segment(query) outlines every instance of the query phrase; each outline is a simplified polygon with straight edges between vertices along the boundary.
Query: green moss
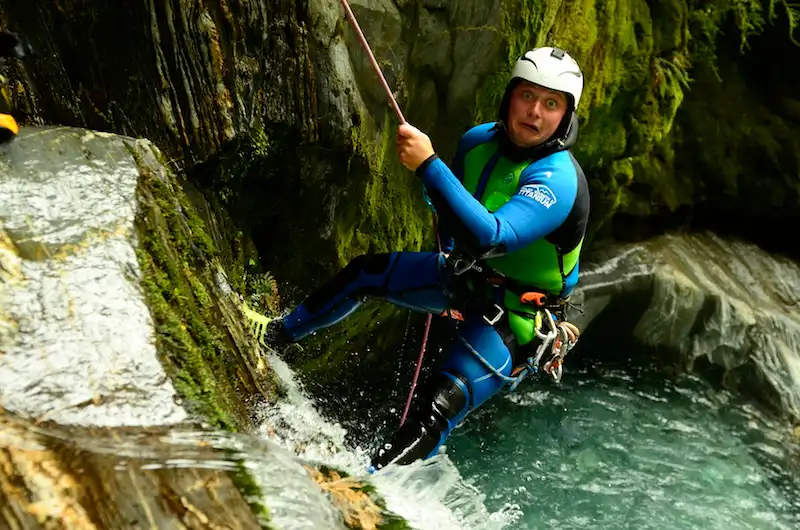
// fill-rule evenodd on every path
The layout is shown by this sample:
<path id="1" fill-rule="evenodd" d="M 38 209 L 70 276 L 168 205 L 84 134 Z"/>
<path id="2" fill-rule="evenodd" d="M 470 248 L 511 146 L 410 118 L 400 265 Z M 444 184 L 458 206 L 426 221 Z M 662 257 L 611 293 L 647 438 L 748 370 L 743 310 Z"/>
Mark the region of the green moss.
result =
<path id="1" fill-rule="evenodd" d="M 590 115 L 589 109 L 609 105 L 618 91 L 630 84 L 638 86 L 647 69 L 647 62 L 653 43 L 650 13 L 645 0 L 623 0 L 598 3 L 591 0 L 563 3 L 544 0 L 507 0 L 502 3 L 501 30 L 506 46 L 506 60 L 494 75 L 490 76 L 477 95 L 474 115 L 476 120 L 487 121 L 496 119 L 497 110 L 514 63 L 524 52 L 537 46 L 550 45 L 567 49 L 581 65 L 587 80 L 579 114 L 584 119 Z"/>
<path id="2" fill-rule="evenodd" d="M 232 473 L 234 483 L 244 498 L 248 503 L 253 513 L 263 529 L 267 530 L 273 528 L 269 524 L 270 518 L 269 509 L 262 503 L 263 494 L 261 489 L 242 460 L 236 460 L 236 470 Z"/>
<path id="3" fill-rule="evenodd" d="M 167 358 L 168 369 L 178 392 L 188 402 L 189 408 L 216 427 L 233 431 L 238 424 L 228 411 L 236 406 L 222 397 L 214 371 L 207 364 L 205 357 L 215 358 L 211 333 L 200 319 L 198 313 L 208 311 L 203 305 L 210 303 L 204 289 L 199 292 L 196 278 L 191 280 L 174 266 L 157 234 L 142 234 L 143 246 L 136 252 L 143 272 L 143 289 L 156 326 L 156 337 L 159 352 Z"/>
<path id="4" fill-rule="evenodd" d="M 473 114 L 477 122 L 494 120 L 513 64 L 524 51 L 542 45 L 554 45 L 567 49 L 581 65 L 586 81 L 578 113 L 582 125 L 575 153 L 589 177 L 593 196 L 593 210 L 590 232 L 594 232 L 618 211 L 647 215 L 661 211 L 673 211 L 692 202 L 693 185 L 675 171 L 674 124 L 687 94 L 693 87 L 693 69 L 712 72 L 718 77 L 717 45 L 724 27 L 731 22 L 739 30 L 740 50 L 747 50 L 748 39 L 766 30 L 766 20 L 772 21 L 779 10 L 786 15 L 791 33 L 797 27 L 799 10 L 790 3 L 775 0 L 765 3 L 758 0 L 668 0 L 657 2 L 630 0 L 555 2 L 544 0 L 507 0 L 501 3 L 500 30 L 506 46 L 506 61 L 486 81 L 477 95 Z"/>
<path id="5" fill-rule="evenodd" d="M 421 185 L 413 174 L 400 166 L 393 149 L 395 125 L 387 111 L 378 123 L 369 116 L 360 116 L 355 127 L 338 143 L 319 145 L 297 137 L 297 131 L 274 127 L 255 132 L 251 138 L 242 136 L 219 155 L 200 167 L 193 176 L 206 190 L 215 195 L 234 217 L 240 230 L 253 238 L 262 258 L 257 273 L 270 271 L 278 282 L 298 287 L 286 291 L 284 298 L 296 300 L 335 272 L 359 253 L 398 250 L 416 250 L 431 239 L 430 222 L 422 197 Z M 291 228 L 275 230 L 276 226 Z"/>
<path id="6" fill-rule="evenodd" d="M 240 376 L 237 372 L 238 357 L 221 330 L 221 316 L 208 288 L 214 283 L 214 272 L 211 265 L 218 253 L 200 218 L 171 174 L 157 175 L 137 158 L 136 150 L 132 150 L 142 173 L 138 189 L 139 201 L 142 206 L 136 222 L 141 243 L 137 256 L 143 274 L 142 287 L 155 324 L 158 350 L 179 394 L 186 402 L 187 408 L 215 427 L 226 430 L 242 430 L 249 426 L 248 412 L 239 397 Z"/>
<path id="7" fill-rule="evenodd" d="M 366 119 L 353 133 L 353 156 L 365 160 L 367 172 L 361 175 L 355 186 L 349 187 L 346 195 L 356 197 L 349 202 L 347 209 L 340 214 L 337 224 L 337 253 L 340 265 L 344 265 L 355 256 L 368 252 L 388 252 L 396 250 L 419 250 L 431 234 L 431 224 L 427 209 L 422 198 L 422 185 L 413 173 L 403 167 L 392 150 L 395 126 L 386 110 L 379 131 L 378 142 L 373 141 L 375 125 Z"/>
<path id="8" fill-rule="evenodd" d="M 783 8 L 788 24 L 788 31 L 791 42 L 797 46 L 800 46 L 800 41 L 797 40 L 796 31 L 799 26 L 800 28 L 800 6 L 795 2 L 788 2 L 784 0 L 770 0 L 769 7 L 769 13 L 768 17 L 770 21 L 774 21 L 778 16 L 777 14 L 778 8 Z"/>

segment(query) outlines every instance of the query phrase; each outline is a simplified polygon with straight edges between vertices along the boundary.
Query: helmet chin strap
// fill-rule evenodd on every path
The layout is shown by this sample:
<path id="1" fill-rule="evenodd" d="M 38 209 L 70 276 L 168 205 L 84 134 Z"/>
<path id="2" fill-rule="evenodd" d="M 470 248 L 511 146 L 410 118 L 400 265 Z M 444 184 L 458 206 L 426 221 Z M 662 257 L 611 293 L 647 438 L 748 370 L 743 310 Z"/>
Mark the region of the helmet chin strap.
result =
<path id="1" fill-rule="evenodd" d="M 567 112 L 566 112 L 559 125 L 552 137 L 542 144 L 543 146 L 555 141 L 562 149 L 566 144 L 571 131 L 572 123 L 572 119 L 574 115 L 574 110 L 571 109 Z M 556 136 L 557 133 L 563 129 L 563 134 Z"/>

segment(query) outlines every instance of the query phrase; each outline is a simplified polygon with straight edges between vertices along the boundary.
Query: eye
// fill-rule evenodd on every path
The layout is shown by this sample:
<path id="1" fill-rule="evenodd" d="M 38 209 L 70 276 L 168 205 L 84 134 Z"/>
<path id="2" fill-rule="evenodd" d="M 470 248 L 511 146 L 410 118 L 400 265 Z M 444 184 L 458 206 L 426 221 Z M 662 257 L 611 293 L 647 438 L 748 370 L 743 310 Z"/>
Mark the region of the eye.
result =
<path id="1" fill-rule="evenodd" d="M 523 99 L 528 100 L 529 100 L 533 99 L 533 95 L 532 92 L 528 91 L 524 91 L 522 95 Z"/>
<path id="2" fill-rule="evenodd" d="M 558 108 L 558 103 L 556 100 L 552 99 L 548 99 L 546 102 L 547 108 L 551 110 L 554 110 Z"/>

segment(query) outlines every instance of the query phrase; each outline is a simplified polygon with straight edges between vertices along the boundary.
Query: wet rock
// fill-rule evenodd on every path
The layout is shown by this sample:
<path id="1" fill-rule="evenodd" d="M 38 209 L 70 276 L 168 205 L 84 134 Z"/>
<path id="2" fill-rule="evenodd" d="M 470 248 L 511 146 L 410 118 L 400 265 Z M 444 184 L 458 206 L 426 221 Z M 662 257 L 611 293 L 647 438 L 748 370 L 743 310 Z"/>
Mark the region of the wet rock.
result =
<path id="1" fill-rule="evenodd" d="M 312 136 L 315 129 L 306 33 L 293 0 L 246 2 L 212 2 L 189 6 L 170 2 L 146 2 L 121 8 L 101 2 L 70 3 L 62 6 L 36 0 L 26 4 L 3 4 L 3 20 L 28 37 L 37 53 L 25 63 L 27 89 L 16 98 L 19 110 L 44 118 L 48 122 L 108 131 L 150 139 L 171 157 L 187 163 L 205 159 L 228 141 L 267 121 L 286 123 Z"/>
<path id="2" fill-rule="evenodd" d="M 341 513 L 346 527 L 356 530 L 404 530 L 410 528 L 402 519 L 386 511 L 384 501 L 377 496 L 375 488 L 364 482 L 349 476 L 344 473 L 324 467 L 318 469 L 306 465 L 306 471 L 328 496 Z"/>
<path id="3" fill-rule="evenodd" d="M 800 419 L 800 317 L 797 310 L 800 303 L 800 265 L 787 259 L 772 255 L 751 244 L 706 234 L 662 237 L 646 243 L 609 249 L 594 256 L 595 263 L 582 272 L 580 294 L 585 298 L 585 315 L 574 314 L 574 319 L 588 330 L 582 342 L 594 352 L 607 347 L 605 355 L 622 359 L 630 355 L 631 340 L 651 353 L 649 358 L 638 360 L 672 369 L 696 371 L 725 386 L 750 396 L 789 418 Z"/>
<path id="4" fill-rule="evenodd" d="M 11 145 L 0 149 L 0 224 L 4 249 L 2 266 L 9 278 L 0 285 L 0 300 L 6 332 L 0 345 L 0 406 L 23 414 L 64 423 L 104 425 L 144 425 L 177 423 L 186 419 L 186 412 L 176 401 L 175 389 L 158 359 L 152 317 L 139 291 L 142 274 L 136 257 L 137 235 L 134 223 L 137 209 L 136 194 L 140 171 L 121 138 L 86 131 L 59 129 L 24 130 Z"/>
<path id="5" fill-rule="evenodd" d="M 17 140 L 0 149 L 0 324 L 0 526 L 26 529 L 61 524 L 66 528 L 260 528 L 272 516 L 283 524 L 306 520 L 313 528 L 340 528 L 345 514 L 332 505 L 296 459 L 268 442 L 198 427 L 247 432 L 253 430 L 257 407 L 276 398 L 276 379 L 245 322 L 240 301 L 227 279 L 213 240 L 159 150 L 147 141 L 71 128 L 23 128 Z"/>
<path id="6" fill-rule="evenodd" d="M 189 529 L 229 528 L 243 530 L 258 529 L 267 524 L 268 515 L 259 504 L 262 499 L 241 493 L 254 484 L 244 471 L 241 456 L 219 446 L 219 440 L 197 433 L 187 433 L 183 438 L 179 433 L 161 428 L 116 430 L 104 428 L 67 427 L 50 424 L 34 424 L 16 416 L 0 412 L 0 527 L 22 529 L 59 528 L 89 530 L 140 528 Z"/>
<path id="7" fill-rule="evenodd" d="M 501 18 L 503 14 L 501 7 L 497 2 L 469 2 L 453 4 L 450 18 L 453 34 L 453 74 L 448 87 L 448 114 L 454 116 L 474 107 L 475 103 L 475 96 L 489 75 L 505 67 L 499 60 L 504 40 L 501 27 Z"/>
<path id="8" fill-rule="evenodd" d="M 148 142 L 101 133 L 65 128 L 26 129 L 10 144 L 0 149 L 0 234 L 2 332 L 0 336 L 0 406 L 26 416 L 60 423 L 107 426 L 176 424 L 193 418 L 230 428 L 249 426 L 249 413 L 239 397 L 271 396 L 271 377 L 241 319 L 241 314 L 216 260 L 214 246 L 171 172 L 164 167 L 160 153 Z"/>
<path id="9" fill-rule="evenodd" d="M 451 36 L 449 26 L 445 14 L 420 8 L 418 22 L 418 33 L 412 44 L 411 61 L 414 66 L 420 68 L 426 68 L 429 73 L 440 79 L 448 79 L 452 72 L 453 66 L 451 59 Z"/>

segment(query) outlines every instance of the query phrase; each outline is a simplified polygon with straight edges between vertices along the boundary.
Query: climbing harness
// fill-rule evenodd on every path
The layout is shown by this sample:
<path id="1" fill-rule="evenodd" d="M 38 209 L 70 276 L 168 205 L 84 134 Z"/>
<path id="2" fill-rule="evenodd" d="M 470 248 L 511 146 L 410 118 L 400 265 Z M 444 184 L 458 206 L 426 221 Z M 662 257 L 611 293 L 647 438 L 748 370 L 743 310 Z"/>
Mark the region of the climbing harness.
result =
<path id="1" fill-rule="evenodd" d="M 566 322 L 556 323 L 556 317 L 546 307 L 537 314 L 536 336 L 541 341 L 533 356 L 528 357 L 525 363 L 514 369 L 511 376 L 504 375 L 487 360 L 460 334 L 458 336 L 463 345 L 494 375 L 509 384 L 509 392 L 513 392 L 526 377 L 537 374 L 542 371 L 550 375 L 558 383 L 561 379 L 563 372 L 563 359 L 576 344 L 579 333 L 578 328 L 572 324 Z M 540 329 L 544 324 L 542 320 L 546 321 L 548 329 L 545 333 Z M 541 362 L 549 351 L 549 357 L 542 367 Z"/>
<path id="2" fill-rule="evenodd" d="M 471 257 L 456 257 L 451 264 L 452 273 L 468 286 L 470 300 L 465 305 L 471 310 L 478 311 L 487 324 L 495 326 L 510 312 L 526 317 L 534 318 L 535 336 L 540 342 L 534 354 L 527 358 L 526 362 L 514 369 L 511 377 L 503 375 L 496 369 L 459 334 L 460 340 L 467 348 L 491 373 L 510 384 L 510 391 L 514 391 L 525 377 L 543 371 L 552 376 L 556 382 L 560 382 L 563 372 L 563 358 L 575 345 L 580 334 L 579 329 L 564 318 L 564 309 L 572 304 L 567 300 L 535 290 L 501 274 L 487 269 L 478 264 L 478 260 Z M 502 307 L 499 303 L 496 295 L 478 295 L 485 287 L 504 288 L 518 297 L 521 304 L 535 308 L 535 314 Z M 463 316 L 457 311 L 450 309 L 441 314 L 457 320 L 463 320 Z"/>

